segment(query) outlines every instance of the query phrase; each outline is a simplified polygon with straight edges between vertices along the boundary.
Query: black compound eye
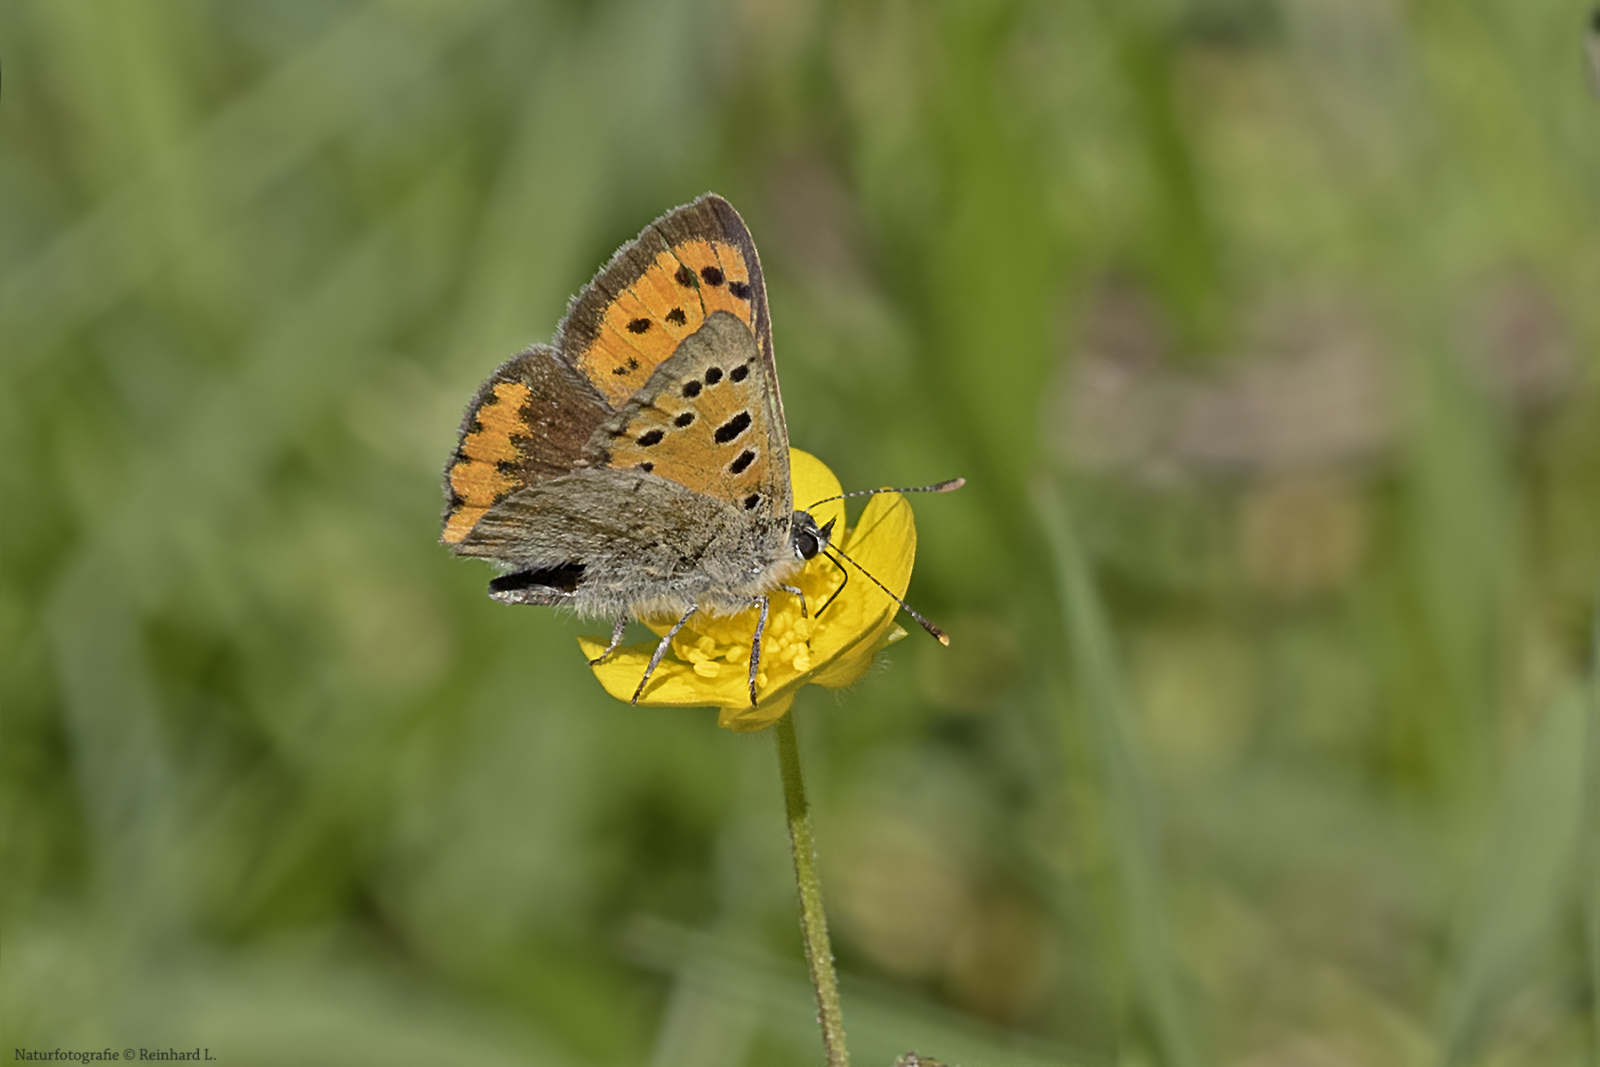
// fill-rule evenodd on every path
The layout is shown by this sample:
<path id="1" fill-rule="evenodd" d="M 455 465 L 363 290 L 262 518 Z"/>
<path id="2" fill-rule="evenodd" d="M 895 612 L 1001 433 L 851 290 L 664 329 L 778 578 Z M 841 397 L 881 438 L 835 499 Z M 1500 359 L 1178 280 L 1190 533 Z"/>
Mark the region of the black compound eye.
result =
<path id="1" fill-rule="evenodd" d="M 820 550 L 820 544 L 816 536 L 809 531 L 802 531 L 795 537 L 795 546 L 802 559 L 811 560 Z"/>

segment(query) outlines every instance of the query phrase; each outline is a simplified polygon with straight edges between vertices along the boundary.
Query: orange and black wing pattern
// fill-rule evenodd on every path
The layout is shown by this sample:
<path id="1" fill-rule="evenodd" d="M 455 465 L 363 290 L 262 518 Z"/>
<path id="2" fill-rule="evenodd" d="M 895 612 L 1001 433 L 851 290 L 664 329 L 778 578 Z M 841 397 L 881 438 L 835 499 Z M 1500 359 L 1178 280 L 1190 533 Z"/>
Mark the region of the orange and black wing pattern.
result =
<path id="1" fill-rule="evenodd" d="M 664 362 L 717 311 L 726 311 L 748 329 L 758 354 L 747 371 L 759 375 L 764 404 L 751 417 L 775 424 L 785 446 L 762 459 L 782 466 L 777 473 L 787 485 L 786 437 L 774 365 L 765 285 L 752 239 L 739 214 L 722 198 L 709 194 L 656 220 L 617 253 L 572 301 L 552 347 L 536 345 L 507 361 L 478 389 L 463 419 L 457 448 L 446 468 L 442 542 L 459 546 L 488 511 L 515 492 L 586 466 L 609 466 L 609 439 L 595 446 L 596 432 L 625 407 Z"/>
<path id="2" fill-rule="evenodd" d="M 755 336 L 772 381 L 772 344 L 765 286 L 753 241 L 739 214 L 722 198 L 709 194 L 660 218 L 617 252 L 594 280 L 573 299 L 556 341 L 563 355 L 618 409 L 643 386 L 657 366 L 671 356 L 680 342 L 697 331 L 712 312 L 726 310 L 743 322 Z"/>
<path id="3" fill-rule="evenodd" d="M 613 415 L 603 398 L 549 346 L 536 345 L 504 362 L 478 390 L 463 416 L 457 446 L 445 471 L 446 504 L 441 541 L 458 546 L 492 507 L 515 491 L 571 472 L 581 461 L 594 431 Z"/>

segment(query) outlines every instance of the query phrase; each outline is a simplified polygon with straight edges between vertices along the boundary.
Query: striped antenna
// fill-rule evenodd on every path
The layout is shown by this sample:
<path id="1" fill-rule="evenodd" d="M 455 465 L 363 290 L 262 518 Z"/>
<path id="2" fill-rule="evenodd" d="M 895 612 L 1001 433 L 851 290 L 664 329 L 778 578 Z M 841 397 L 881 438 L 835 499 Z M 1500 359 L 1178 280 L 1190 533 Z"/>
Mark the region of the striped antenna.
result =
<path id="1" fill-rule="evenodd" d="M 950 643 L 948 636 L 938 627 L 923 616 L 893 592 L 873 575 L 836 546 L 830 545 L 824 550 L 828 555 L 834 553 L 852 565 L 899 605 L 901 609 L 909 614 L 932 636 L 948 647 Z"/>
<path id="2" fill-rule="evenodd" d="M 849 492 L 818 500 L 805 509 L 808 512 L 821 504 L 848 498 L 886 493 L 917 493 L 922 492 L 939 493 L 952 492 L 965 486 L 965 479 L 960 477 L 928 486 L 912 487 L 882 488 Z"/>

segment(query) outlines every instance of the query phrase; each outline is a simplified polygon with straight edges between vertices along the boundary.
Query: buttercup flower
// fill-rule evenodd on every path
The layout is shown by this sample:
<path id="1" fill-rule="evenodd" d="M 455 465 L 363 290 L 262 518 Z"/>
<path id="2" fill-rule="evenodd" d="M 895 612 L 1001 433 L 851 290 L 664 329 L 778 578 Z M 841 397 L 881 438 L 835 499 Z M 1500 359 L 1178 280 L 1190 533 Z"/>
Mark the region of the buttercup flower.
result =
<path id="1" fill-rule="evenodd" d="M 799 597 L 780 591 L 773 592 L 762 646 L 755 707 L 749 701 L 748 668 L 757 613 L 755 606 L 726 618 L 696 613 L 680 631 L 639 699 L 640 705 L 720 708 L 719 725 L 737 731 L 759 731 L 787 713 L 799 689 L 809 683 L 840 689 L 863 677 L 878 650 L 906 635 L 895 621 L 899 605 L 852 567 L 848 582 L 842 568 L 819 553 L 790 582 L 804 591 L 811 617 L 802 617 Z M 833 538 L 841 549 L 898 596 L 904 597 L 913 567 L 916 535 L 912 511 L 903 495 L 889 493 L 871 496 L 856 526 Z M 630 701 L 655 647 L 654 643 L 622 647 L 592 670 L 609 694 L 622 701 Z M 803 451 L 790 449 L 791 479 L 797 508 L 842 493 L 839 481 L 821 461 Z M 835 500 L 812 511 L 819 526 L 837 519 L 836 531 L 845 525 L 844 501 Z M 600 637 L 583 636 L 578 642 L 586 658 L 597 658 L 609 642 Z M 657 634 L 665 635 L 674 620 L 644 620 Z"/>

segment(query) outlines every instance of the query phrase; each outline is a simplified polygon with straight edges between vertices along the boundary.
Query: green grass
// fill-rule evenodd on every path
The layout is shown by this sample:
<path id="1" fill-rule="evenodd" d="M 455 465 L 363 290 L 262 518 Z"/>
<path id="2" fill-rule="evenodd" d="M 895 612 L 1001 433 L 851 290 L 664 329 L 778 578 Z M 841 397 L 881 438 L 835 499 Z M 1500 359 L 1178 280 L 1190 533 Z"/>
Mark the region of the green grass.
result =
<path id="1" fill-rule="evenodd" d="M 438 1062 L 721 1067 L 818 1063 L 770 740 L 717 732 L 712 714 L 631 709 L 604 698 L 574 648 L 597 624 L 488 602 L 485 571 L 436 545 L 441 469 L 470 391 L 510 351 L 550 336 L 569 297 L 617 245 L 667 208 L 714 188 L 743 211 L 762 249 L 791 436 L 856 488 L 967 476 L 962 493 L 917 501 L 921 554 L 910 600 L 952 634 L 949 650 L 912 633 L 852 693 L 801 698 L 800 729 L 855 1062 L 886 1065 L 908 1049 L 958 1064 L 1600 1064 L 1593 623 L 1600 577 L 1600 104 L 1584 82 L 1583 12 L 1552 0 L 1458 4 L 1184 0 L 1171 4 L 646 2 L 21 3 L 0 7 L 0 437 L 6 506 L 0 513 L 0 1047 L 210 1047 L 232 1063 Z"/>

